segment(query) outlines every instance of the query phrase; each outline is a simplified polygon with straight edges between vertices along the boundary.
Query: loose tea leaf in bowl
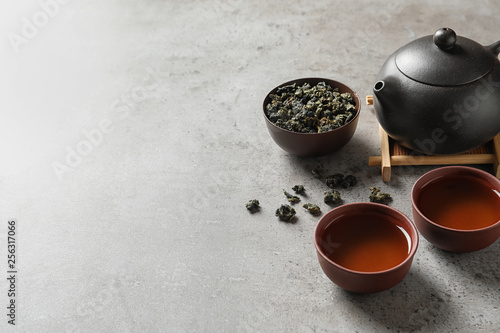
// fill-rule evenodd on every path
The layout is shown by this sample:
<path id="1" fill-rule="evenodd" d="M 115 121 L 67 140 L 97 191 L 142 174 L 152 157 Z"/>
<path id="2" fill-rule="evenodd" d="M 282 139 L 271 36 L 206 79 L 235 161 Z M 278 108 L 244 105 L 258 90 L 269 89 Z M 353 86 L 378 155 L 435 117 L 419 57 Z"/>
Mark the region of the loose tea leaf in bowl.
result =
<path id="1" fill-rule="evenodd" d="M 266 126 L 271 137 L 278 146 L 290 154 L 298 156 L 322 156 L 338 151 L 350 141 L 356 130 L 362 103 L 354 90 L 348 86 L 340 82 L 326 78 L 311 77 L 292 80 L 284 83 L 271 90 L 264 99 L 261 110 Z"/>
<path id="2" fill-rule="evenodd" d="M 333 88 L 324 82 L 320 82 L 313 86 L 309 83 L 305 83 L 301 85 L 293 84 L 283 86 L 277 89 L 275 93 L 270 95 L 270 101 L 266 106 L 265 111 L 266 115 L 271 122 L 277 126 L 289 131 L 303 133 L 320 133 L 330 131 L 340 127 L 349 122 L 356 115 L 356 103 L 353 97 L 350 93 L 340 93 L 337 88 Z"/>

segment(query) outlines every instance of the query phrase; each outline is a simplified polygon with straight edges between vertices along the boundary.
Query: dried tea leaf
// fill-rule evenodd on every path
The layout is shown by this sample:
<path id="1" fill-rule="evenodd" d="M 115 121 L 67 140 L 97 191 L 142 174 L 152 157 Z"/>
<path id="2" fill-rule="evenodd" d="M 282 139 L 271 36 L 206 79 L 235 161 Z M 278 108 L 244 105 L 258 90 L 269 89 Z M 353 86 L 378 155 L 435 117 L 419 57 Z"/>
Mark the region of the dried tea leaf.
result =
<path id="1" fill-rule="evenodd" d="M 290 206 L 285 204 L 286 205 L 282 205 L 276 210 L 275 214 L 281 221 L 290 222 L 291 222 L 294 217 L 296 213 L 295 209 L 294 208 Z"/>
<path id="2" fill-rule="evenodd" d="M 290 203 L 295 204 L 295 203 L 300 202 L 300 198 L 289 193 L 285 190 L 283 190 L 284 193 L 287 198 L 287 199 Z"/>
<path id="3" fill-rule="evenodd" d="M 321 212 L 320 207 L 314 204 L 308 203 L 304 204 L 303 207 L 307 209 L 312 215 L 317 215 L 321 214 Z"/>
<path id="4" fill-rule="evenodd" d="M 342 199 L 341 198 L 340 192 L 336 190 L 332 190 L 330 191 L 325 191 L 324 194 L 324 202 L 330 204 L 337 204 L 341 203 Z"/>
<path id="5" fill-rule="evenodd" d="M 317 178 L 322 178 L 324 173 L 324 168 L 322 164 L 318 165 L 312 169 L 312 174 Z"/>
<path id="6" fill-rule="evenodd" d="M 337 174 L 331 175 L 326 177 L 326 185 L 331 188 L 333 188 L 337 187 L 341 185 L 344 178 L 344 175 L 340 173 L 335 173 Z"/>
<path id="7" fill-rule="evenodd" d="M 247 204 L 246 203 L 246 208 L 252 213 L 260 209 L 260 204 L 258 200 L 256 199 L 252 199 L 254 200 L 249 200 Z"/>
<path id="8" fill-rule="evenodd" d="M 371 202 L 384 203 L 389 201 L 392 200 L 391 195 L 387 193 L 381 192 L 380 193 L 380 189 L 374 187 L 370 187 L 371 193 L 369 197 L 370 201 Z"/>
<path id="9" fill-rule="evenodd" d="M 326 177 L 326 185 L 331 188 L 335 188 L 341 186 L 344 188 L 346 188 L 354 186 L 357 184 L 357 179 L 355 176 L 351 175 L 344 176 L 344 175 L 340 173 L 335 173 L 337 174 L 331 175 Z"/>
<path id="10" fill-rule="evenodd" d="M 305 189 L 303 185 L 296 185 L 292 187 L 292 190 L 296 192 L 295 193 L 299 194 L 303 194 L 305 191 Z"/>
<path id="11" fill-rule="evenodd" d="M 346 176 L 342 179 L 341 184 L 342 187 L 346 188 L 354 186 L 357 184 L 357 179 L 356 177 L 352 175 L 347 175 L 349 176 Z"/>

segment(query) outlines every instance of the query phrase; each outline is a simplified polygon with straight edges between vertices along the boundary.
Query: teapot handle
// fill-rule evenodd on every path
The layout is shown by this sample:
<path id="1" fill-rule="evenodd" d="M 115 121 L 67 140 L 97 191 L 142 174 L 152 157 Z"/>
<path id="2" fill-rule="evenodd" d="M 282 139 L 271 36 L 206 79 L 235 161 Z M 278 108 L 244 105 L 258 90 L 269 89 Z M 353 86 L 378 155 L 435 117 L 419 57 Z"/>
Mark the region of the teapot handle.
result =
<path id="1" fill-rule="evenodd" d="M 500 53 L 500 41 L 498 41 L 488 46 L 487 47 L 492 53 L 498 56 Z"/>

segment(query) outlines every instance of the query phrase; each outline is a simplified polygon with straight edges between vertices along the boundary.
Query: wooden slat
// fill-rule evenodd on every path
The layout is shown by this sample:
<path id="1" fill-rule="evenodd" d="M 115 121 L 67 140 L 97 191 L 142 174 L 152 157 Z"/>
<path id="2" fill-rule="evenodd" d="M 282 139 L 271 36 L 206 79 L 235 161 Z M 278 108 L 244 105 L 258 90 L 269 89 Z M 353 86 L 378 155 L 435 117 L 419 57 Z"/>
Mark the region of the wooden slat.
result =
<path id="1" fill-rule="evenodd" d="M 408 155 L 412 152 L 411 151 L 410 149 L 406 147 L 401 145 L 393 140 L 393 151 L 392 155 Z"/>
<path id="2" fill-rule="evenodd" d="M 467 154 L 462 154 L 464 155 L 428 156 L 419 155 L 413 156 L 409 155 L 405 156 L 401 155 L 390 157 L 390 163 L 392 166 L 413 165 L 439 165 L 462 164 L 490 164 L 494 163 L 496 157 L 492 154 L 477 154 L 473 155 Z M 382 166 L 382 156 L 370 156 L 368 166 Z"/>
<path id="3" fill-rule="evenodd" d="M 391 158 L 390 149 L 389 138 L 387 134 L 383 128 L 379 125 L 379 130 L 381 149 L 381 163 L 382 181 L 386 182 L 390 181 L 391 175 Z"/>
<path id="4" fill-rule="evenodd" d="M 497 178 L 500 178 L 500 134 L 498 134 L 494 137 L 493 142 L 493 147 L 495 158 L 494 162 L 493 163 L 494 167 L 494 171 Z"/>
<path id="5" fill-rule="evenodd" d="M 373 105 L 373 95 L 367 95 L 366 98 L 366 104 L 369 105 Z"/>

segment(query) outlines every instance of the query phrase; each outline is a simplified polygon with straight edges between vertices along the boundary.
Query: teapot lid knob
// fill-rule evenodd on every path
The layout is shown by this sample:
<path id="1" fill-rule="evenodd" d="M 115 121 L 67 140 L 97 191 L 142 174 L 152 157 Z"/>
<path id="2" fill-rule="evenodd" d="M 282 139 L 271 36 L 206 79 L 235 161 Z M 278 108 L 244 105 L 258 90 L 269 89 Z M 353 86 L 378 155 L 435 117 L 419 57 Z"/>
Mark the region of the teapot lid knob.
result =
<path id="1" fill-rule="evenodd" d="M 456 34 L 452 29 L 448 28 L 442 28 L 438 30 L 437 30 L 433 36 L 433 38 L 434 44 L 443 50 L 449 50 L 453 48 L 456 42 L 457 38 Z"/>

